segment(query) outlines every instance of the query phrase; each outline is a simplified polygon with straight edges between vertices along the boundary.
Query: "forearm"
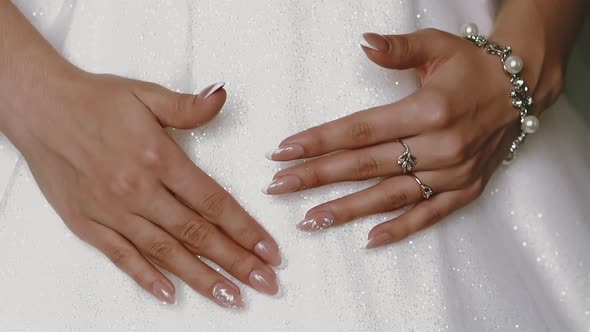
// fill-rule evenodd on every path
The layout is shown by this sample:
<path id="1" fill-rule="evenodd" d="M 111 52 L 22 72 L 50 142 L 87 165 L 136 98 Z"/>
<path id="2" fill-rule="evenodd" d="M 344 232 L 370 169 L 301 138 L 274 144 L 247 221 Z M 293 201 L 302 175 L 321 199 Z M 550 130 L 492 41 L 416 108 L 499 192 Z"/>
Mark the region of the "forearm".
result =
<path id="1" fill-rule="evenodd" d="M 531 88 L 538 106 L 533 113 L 537 114 L 554 102 L 560 93 L 563 85 L 563 78 L 569 55 L 574 45 L 577 33 L 581 26 L 590 3 L 588 0 L 503 0 L 496 19 L 491 39 L 503 45 L 509 45 L 513 48 L 513 52 L 523 58 L 525 65 L 523 76 Z"/>
<path id="2" fill-rule="evenodd" d="M 30 111 L 32 107 L 42 105 L 51 90 L 59 88 L 61 80 L 66 72 L 71 71 L 72 66 L 59 55 L 43 38 L 10 1 L 0 0 L 0 130 L 10 136 L 15 130 L 16 123 L 20 123 L 26 112 Z"/>

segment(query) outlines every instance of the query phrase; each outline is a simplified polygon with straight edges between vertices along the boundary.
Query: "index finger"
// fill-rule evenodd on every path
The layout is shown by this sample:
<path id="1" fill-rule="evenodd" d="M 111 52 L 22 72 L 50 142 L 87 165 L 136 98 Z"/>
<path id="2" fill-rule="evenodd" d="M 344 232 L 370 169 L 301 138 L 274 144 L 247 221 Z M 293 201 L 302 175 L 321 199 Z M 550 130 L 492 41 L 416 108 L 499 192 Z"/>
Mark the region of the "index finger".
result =
<path id="1" fill-rule="evenodd" d="M 393 104 L 381 106 L 357 112 L 339 119 L 309 129 L 292 136 L 282 141 L 277 149 L 267 154 L 267 158 L 276 161 L 288 161 L 297 159 L 314 157 L 345 149 L 353 149 L 389 141 L 395 139 L 417 135 L 432 123 L 440 122 L 439 116 L 440 104 L 436 99 L 429 96 L 431 93 L 422 89 Z"/>

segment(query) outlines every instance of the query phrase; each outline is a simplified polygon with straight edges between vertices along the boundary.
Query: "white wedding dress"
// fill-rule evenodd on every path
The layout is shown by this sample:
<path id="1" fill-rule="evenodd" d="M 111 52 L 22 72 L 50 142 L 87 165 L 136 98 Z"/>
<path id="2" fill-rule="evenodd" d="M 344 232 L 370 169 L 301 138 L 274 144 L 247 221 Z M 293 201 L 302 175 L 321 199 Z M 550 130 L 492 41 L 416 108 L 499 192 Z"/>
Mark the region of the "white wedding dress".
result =
<path id="1" fill-rule="evenodd" d="M 362 32 L 403 33 L 430 26 L 456 33 L 463 22 L 476 21 L 485 34 L 491 28 L 496 6 L 493 1 L 382 0 L 366 1 L 259 0 L 243 1 L 215 0 L 184 1 L 128 0 L 73 1 L 15 0 L 23 12 L 66 58 L 88 71 L 110 73 L 156 82 L 176 91 L 192 92 L 217 81 L 226 81 L 229 98 L 224 110 L 213 122 L 197 130 L 172 132 L 190 157 L 230 191 L 280 243 L 289 266 L 278 274 L 285 294 L 274 299 L 244 287 L 248 310 L 234 314 L 204 299 L 174 277 L 179 300 L 175 306 L 162 306 L 99 252 L 73 236 L 43 197 L 22 158 L 6 138 L 0 135 L 0 331 L 442 331 L 589 331 L 590 327 L 590 132 L 564 97 L 542 117 L 543 127 L 524 147 L 515 163 L 498 171 L 480 199 L 427 230 L 385 249 L 369 252 L 359 249 L 371 227 L 392 215 L 374 216 L 312 236 L 298 232 L 294 226 L 308 209 L 320 203 L 366 187 L 370 182 L 338 184 L 282 197 L 265 197 L 259 190 L 281 166 L 266 160 L 263 155 L 290 134 L 361 109 L 396 101 L 418 88 L 413 71 L 395 72 L 382 69 L 367 60 L 357 43 Z"/>

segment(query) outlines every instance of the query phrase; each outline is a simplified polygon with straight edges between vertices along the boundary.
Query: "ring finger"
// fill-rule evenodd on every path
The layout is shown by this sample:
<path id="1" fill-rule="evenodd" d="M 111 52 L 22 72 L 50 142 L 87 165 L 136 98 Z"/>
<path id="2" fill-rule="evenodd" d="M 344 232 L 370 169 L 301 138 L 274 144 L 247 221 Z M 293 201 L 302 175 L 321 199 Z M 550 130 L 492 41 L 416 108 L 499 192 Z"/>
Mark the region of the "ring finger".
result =
<path id="1" fill-rule="evenodd" d="M 374 186 L 356 193 L 325 203 L 314 208 L 309 211 L 303 221 L 297 224 L 297 228 L 302 231 L 313 232 L 340 225 L 365 216 L 393 211 L 418 202 L 425 199 L 423 189 L 416 180 L 415 176 L 435 194 L 459 189 L 466 185 L 470 179 L 461 179 L 457 170 L 453 168 L 440 171 L 432 171 L 420 172 L 403 176 L 397 176 L 386 179 Z"/>
<path id="2" fill-rule="evenodd" d="M 441 133 L 435 133 L 430 135 L 421 135 L 405 139 L 401 142 L 394 141 L 356 150 L 343 151 L 308 161 L 298 165 L 282 170 L 275 175 L 273 180 L 263 191 L 270 195 L 278 195 L 321 186 L 333 183 L 349 181 L 358 181 L 385 176 L 395 176 L 403 174 L 404 170 L 399 162 L 407 147 L 409 152 L 416 162 L 410 169 L 415 172 L 447 168 L 455 164 L 456 159 L 445 140 L 445 135 Z M 473 162 L 469 160 L 466 164 Z"/>
<path id="3" fill-rule="evenodd" d="M 342 224 L 364 216 L 393 211 L 408 205 L 424 200 L 424 191 L 419 182 L 428 186 L 434 194 L 440 194 L 446 192 L 455 191 L 474 186 L 474 183 L 483 183 L 482 179 L 486 176 L 481 170 L 485 170 L 489 164 L 496 165 L 497 156 L 491 160 L 488 159 L 498 147 L 503 137 L 503 133 L 498 133 L 491 137 L 481 153 L 466 163 L 455 167 L 437 171 L 425 171 L 405 176 L 397 176 L 391 177 L 370 188 L 323 204 L 314 208 L 307 213 L 305 219 L 297 225 L 300 230 L 311 232 Z"/>
<path id="4" fill-rule="evenodd" d="M 171 304 L 175 302 L 175 288 L 172 282 L 159 271 L 126 239 L 115 231 L 101 224 L 94 221 L 89 220 L 77 227 L 70 227 L 81 239 L 95 247 L 105 254 L 114 264 L 134 279 L 136 283 L 165 303 Z"/>
<path id="5" fill-rule="evenodd" d="M 224 307 L 238 309 L 243 308 L 243 300 L 239 289 L 234 283 L 215 271 L 191 253 L 169 234 L 147 220 L 137 215 L 128 215 L 124 224 L 122 235 L 129 239 L 144 255 L 158 265 L 176 275 L 197 292 Z"/>

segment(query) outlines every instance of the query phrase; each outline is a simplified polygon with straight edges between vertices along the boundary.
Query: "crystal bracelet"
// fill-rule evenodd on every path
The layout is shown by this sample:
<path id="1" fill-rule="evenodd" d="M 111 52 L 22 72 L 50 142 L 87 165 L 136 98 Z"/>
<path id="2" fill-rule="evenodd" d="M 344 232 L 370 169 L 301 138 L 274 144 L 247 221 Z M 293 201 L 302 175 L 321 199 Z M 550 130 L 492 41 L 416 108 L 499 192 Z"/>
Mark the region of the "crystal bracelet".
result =
<path id="1" fill-rule="evenodd" d="M 510 162 L 516 157 L 516 151 L 525 141 L 528 135 L 537 132 L 540 126 L 540 121 L 535 115 L 528 115 L 533 106 L 533 98 L 528 94 L 529 90 L 523 79 L 519 74 L 522 70 L 524 66 L 522 58 L 512 54 L 512 47 L 503 47 L 495 43 L 490 41 L 484 36 L 478 35 L 478 27 L 473 23 L 468 23 L 462 26 L 461 31 L 463 37 L 484 49 L 489 54 L 499 56 L 503 65 L 504 70 L 509 77 L 513 87 L 510 90 L 509 95 L 512 99 L 512 106 L 519 110 L 520 115 L 521 133 L 511 144 L 508 155 L 505 159 L 506 164 Z"/>

